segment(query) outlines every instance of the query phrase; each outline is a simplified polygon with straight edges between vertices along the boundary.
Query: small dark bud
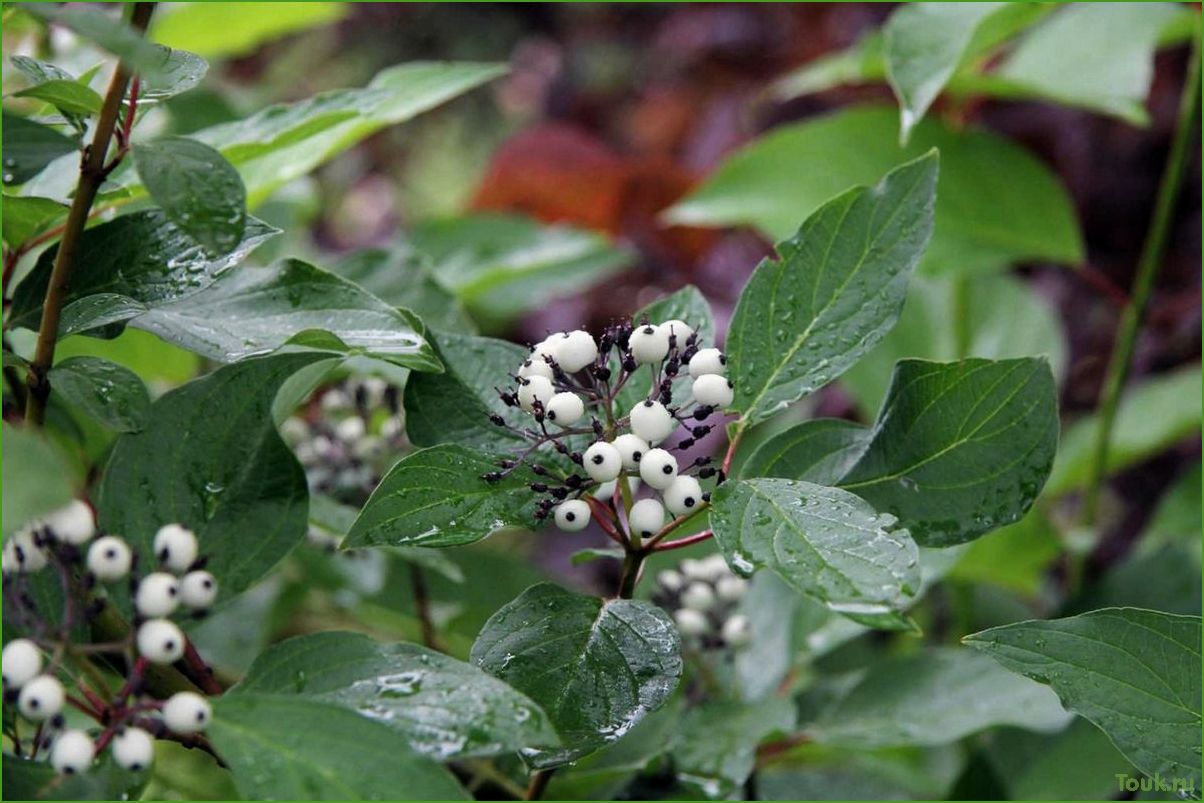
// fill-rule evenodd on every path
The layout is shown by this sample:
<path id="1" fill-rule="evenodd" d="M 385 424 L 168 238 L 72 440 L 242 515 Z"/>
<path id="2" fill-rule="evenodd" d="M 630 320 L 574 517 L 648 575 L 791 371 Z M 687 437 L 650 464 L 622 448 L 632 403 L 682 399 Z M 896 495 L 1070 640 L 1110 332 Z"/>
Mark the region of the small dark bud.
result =
<path id="1" fill-rule="evenodd" d="M 714 408 L 709 406 L 703 406 L 695 409 L 693 413 L 694 419 L 701 421 L 709 417 L 713 411 Z"/>
<path id="2" fill-rule="evenodd" d="M 509 469 L 513 468 L 517 465 L 516 461 L 509 459 L 504 459 L 499 462 L 500 467 L 504 469 Z"/>
<path id="3" fill-rule="evenodd" d="M 683 449 L 687 449 L 693 446 L 695 442 L 693 438 L 685 438 L 678 444 L 677 448 Z"/>
<path id="4" fill-rule="evenodd" d="M 602 423 L 598 419 L 594 418 L 591 423 L 592 424 L 592 428 L 596 437 L 601 438 L 604 433 L 604 427 Z"/>
<path id="5" fill-rule="evenodd" d="M 710 456 L 701 456 L 694 459 L 693 465 L 701 467 L 711 464 L 713 458 Z"/>
<path id="6" fill-rule="evenodd" d="M 567 446 L 564 442 L 560 441 L 553 441 L 554 448 L 558 453 L 563 454 L 568 454 L 569 450 Z"/>
<path id="7" fill-rule="evenodd" d="M 608 366 L 597 366 L 592 369 L 593 376 L 598 380 L 604 382 L 610 380 L 611 372 Z"/>
<path id="8" fill-rule="evenodd" d="M 502 416 L 498 414 L 491 414 L 489 419 L 492 424 L 499 426 L 505 426 L 506 423 Z"/>
<path id="9" fill-rule="evenodd" d="M 529 467 L 532 472 L 533 473 L 538 476 L 546 476 L 548 472 L 544 466 L 537 464 L 531 464 Z"/>
<path id="10" fill-rule="evenodd" d="M 700 469 L 697 473 L 698 477 L 702 479 L 710 478 L 716 474 L 716 469 L 712 467 L 705 467 Z"/>
<path id="11" fill-rule="evenodd" d="M 546 518 L 549 514 L 548 509 L 544 508 L 540 508 L 535 511 L 534 516 L 535 520 L 542 520 Z"/>
<path id="12" fill-rule="evenodd" d="M 638 364 L 632 356 L 626 355 L 623 360 L 622 367 L 626 372 L 631 373 L 637 370 Z"/>
<path id="13" fill-rule="evenodd" d="M 583 455 L 578 452 L 574 452 L 569 454 L 570 459 L 575 463 L 579 465 L 583 465 Z"/>
<path id="14" fill-rule="evenodd" d="M 709 503 L 711 500 L 711 493 L 707 492 L 702 494 L 702 497 L 703 501 Z"/>
<path id="15" fill-rule="evenodd" d="M 550 489 L 549 493 L 558 500 L 562 500 L 566 498 L 569 492 L 568 488 L 558 487 Z"/>
<path id="16" fill-rule="evenodd" d="M 530 489 L 538 493 L 544 493 L 548 491 L 548 487 L 545 483 L 539 482 L 529 484 Z"/>
<path id="17" fill-rule="evenodd" d="M 481 476 L 481 479 L 487 482 L 497 482 L 502 478 L 502 474 L 499 472 L 490 472 Z"/>

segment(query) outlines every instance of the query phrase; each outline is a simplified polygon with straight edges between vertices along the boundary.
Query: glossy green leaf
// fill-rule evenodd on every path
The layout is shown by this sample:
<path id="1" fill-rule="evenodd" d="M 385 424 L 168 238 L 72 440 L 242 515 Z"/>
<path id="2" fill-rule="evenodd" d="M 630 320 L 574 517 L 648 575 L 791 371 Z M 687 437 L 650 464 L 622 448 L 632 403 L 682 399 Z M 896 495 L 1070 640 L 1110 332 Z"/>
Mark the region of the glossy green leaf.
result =
<path id="1" fill-rule="evenodd" d="M 326 359 L 335 365 L 340 355 L 327 352 L 287 352 L 248 359 L 232 364 L 165 394 L 152 405 L 144 430 L 118 438 L 103 477 L 97 506 L 101 526 L 121 534 L 135 548 L 147 554 L 156 530 L 166 523 L 177 522 L 197 532 L 201 553 L 209 556 L 208 569 L 217 576 L 223 595 L 230 595 L 250 586 L 306 536 L 308 495 L 304 472 L 278 434 L 270 416 L 273 399 L 283 383 L 297 372 Z"/>
<path id="2" fill-rule="evenodd" d="M 927 243 L 931 228 L 938 167 L 936 154 L 930 154 L 890 171 L 876 187 L 851 189 L 810 214 L 794 237 L 777 245 L 779 259 L 760 263 L 742 293 L 731 320 L 726 345 L 735 397 L 732 407 L 742 413 L 741 426 L 760 422 L 835 378 L 867 352 L 894 325 L 902 306 L 909 277 Z"/>
<path id="3" fill-rule="evenodd" d="M 58 80 L 69 81 L 76 81 L 75 77 L 65 70 L 54 64 L 22 55 L 12 55 L 9 60 L 11 64 L 35 84 Z"/>
<path id="4" fill-rule="evenodd" d="M 169 220 L 217 255 L 227 253 L 237 247 L 243 237 L 246 221 L 246 191 L 237 170 L 218 152 L 207 145 L 186 137 L 165 137 L 146 143 L 136 144 L 133 149 L 134 160 L 139 176 L 154 202 L 160 206 Z"/>
<path id="5" fill-rule="evenodd" d="M 141 429 L 149 410 L 151 402 L 147 389 L 140 378 L 130 370 L 112 362 L 95 357 L 74 357 L 57 362 L 48 374 L 52 391 L 85 414 L 111 429 L 121 432 L 135 432 Z"/>
<path id="6" fill-rule="evenodd" d="M 201 2 L 193 2 L 158 9 L 152 21 L 152 36 L 157 41 L 174 48 L 183 48 L 206 57 L 231 57 L 249 54 L 263 43 L 313 27 L 334 22 L 346 15 L 347 7 L 338 2 L 281 2 L 266 6 L 252 6 L 236 4 L 217 6 Z"/>
<path id="7" fill-rule="evenodd" d="M 480 478 L 485 474 L 498 470 L 495 457 L 457 444 L 444 444 L 415 451 L 401 460 L 385 475 L 356 520 L 343 544 L 344 548 L 387 545 L 437 547 L 459 546 L 479 541 L 499 529 L 528 525 L 534 506 L 533 492 L 527 487 L 533 476 L 521 469 L 493 484 Z"/>
<path id="8" fill-rule="evenodd" d="M 710 701 L 689 710 L 681 720 L 679 740 L 673 751 L 674 765 L 680 780 L 697 787 L 709 799 L 728 799 L 740 790 L 754 769 L 757 744 L 774 734 L 787 735 L 795 726 L 796 710 L 777 699 L 768 699 L 755 703 Z"/>
<path id="9" fill-rule="evenodd" d="M 3 185 L 22 184 L 37 175 L 52 161 L 79 148 L 78 143 L 53 128 L 4 111 L 2 121 Z"/>
<path id="10" fill-rule="evenodd" d="M 898 114 L 892 107 L 852 107 L 809 121 L 778 127 L 730 157 L 701 187 L 669 210 L 668 217 L 676 223 L 711 226 L 751 225 L 775 240 L 791 236 L 799 224 L 823 204 L 851 186 L 871 184 L 897 164 L 936 148 L 940 151 L 941 175 L 932 238 L 919 270 L 925 274 L 990 272 L 1024 260 L 1079 264 L 1083 259 L 1083 246 L 1072 202 L 1054 173 L 1017 145 L 985 131 L 954 131 L 931 118 L 917 124 L 906 148 L 898 145 Z"/>
<path id="11" fill-rule="evenodd" d="M 556 745 L 557 735 L 542 710 L 528 698 L 476 667 L 411 643 L 380 644 L 363 635 L 345 632 L 324 632 L 291 639 L 267 649 L 255 662 L 232 693 L 294 695 L 344 707 L 385 724 L 405 735 L 414 751 L 440 761 L 513 752 L 526 747 Z"/>
<path id="12" fill-rule="evenodd" d="M 1111 608 L 1051 621 L 1033 620 L 994 628 L 965 637 L 963 642 L 986 653 L 1009 670 L 1051 686 L 1065 707 L 1098 725 L 1141 773 L 1192 780 L 1196 789 L 1201 788 L 1200 741 L 1201 719 L 1201 617 L 1181 616 L 1134 608 Z"/>
<path id="13" fill-rule="evenodd" d="M 70 79 L 52 79 L 14 93 L 15 96 L 34 98 L 50 104 L 64 113 L 90 115 L 99 113 L 102 103 L 100 95 L 93 90 Z"/>
<path id="14" fill-rule="evenodd" d="M 356 251 L 331 267 L 334 272 L 356 283 L 387 303 L 412 310 L 429 328 L 465 334 L 475 333 L 475 325 L 459 299 L 434 278 L 427 257 L 405 247 L 398 247 L 390 249 L 365 249 Z"/>
<path id="15" fill-rule="evenodd" d="M 870 441 L 872 430 L 855 422 L 838 419 L 812 419 L 793 426 L 764 442 L 740 465 L 739 477 L 775 477 L 831 485 L 836 484 L 851 468 L 864 451 Z"/>
<path id="16" fill-rule="evenodd" d="M 732 569 L 746 576 L 761 568 L 769 568 L 797 590 L 827 605 L 831 610 L 854 617 L 871 617 L 896 612 L 919 590 L 920 576 L 917 549 L 906 529 L 895 529 L 895 517 L 877 513 L 868 503 L 848 492 L 807 482 L 778 479 L 751 479 L 725 482 L 715 490 L 710 518 L 715 538 Z"/>
<path id="17" fill-rule="evenodd" d="M 3 241 L 11 248 L 15 248 L 66 217 L 68 207 L 53 200 L 39 197 L 3 195 Z"/>
<path id="18" fill-rule="evenodd" d="M 669 617 L 658 607 L 640 600 L 607 600 L 576 594 L 549 583 L 533 586 L 490 618 L 472 648 L 472 662 L 505 681 L 538 703 L 551 719 L 565 748 L 561 750 L 524 752 L 527 762 L 537 767 L 555 766 L 571 761 L 623 736 L 648 713 L 662 706 L 676 688 L 682 669 L 679 636 Z"/>
<path id="19" fill-rule="evenodd" d="M 401 797 L 411 800 L 466 800 L 470 798 L 446 768 L 411 751 L 405 737 L 384 725 L 336 705 L 289 696 L 278 696 L 250 693 L 225 696 L 215 701 L 213 720 L 206 733 L 229 766 L 239 792 L 245 799 L 316 800 L 386 800 Z"/>
<path id="20" fill-rule="evenodd" d="M 1036 358 L 992 361 L 974 358 L 951 363 L 908 360 L 898 364 L 885 402 L 865 451 L 838 484 L 868 500 L 872 505 L 899 518 L 922 546 L 946 546 L 963 542 L 1020 519 L 1036 499 L 1050 472 L 1057 446 L 1058 424 L 1056 387 L 1047 362 Z"/>
<path id="21" fill-rule="evenodd" d="M 110 340 L 103 340 L 91 337 L 69 337 L 61 340 L 56 349 L 56 361 L 76 356 L 100 357 L 128 368 L 136 374 L 149 386 L 159 393 L 193 378 L 198 372 L 200 361 L 196 355 L 173 346 L 148 333 L 128 328 L 117 337 Z"/>
<path id="22" fill-rule="evenodd" d="M 39 431 L 15 426 L 5 422 L 3 426 L 2 439 L 4 458 L 0 463 L 2 470 L 2 532 L 5 539 L 32 520 L 64 505 L 73 498 L 75 479 L 66 458 L 57 447 Z"/>

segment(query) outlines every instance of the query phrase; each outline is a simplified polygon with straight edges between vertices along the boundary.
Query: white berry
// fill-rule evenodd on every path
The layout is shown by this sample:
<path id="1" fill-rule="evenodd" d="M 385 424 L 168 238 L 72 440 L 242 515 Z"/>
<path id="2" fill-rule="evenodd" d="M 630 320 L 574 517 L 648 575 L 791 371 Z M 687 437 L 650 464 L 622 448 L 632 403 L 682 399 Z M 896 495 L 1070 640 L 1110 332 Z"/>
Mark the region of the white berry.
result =
<path id="1" fill-rule="evenodd" d="M 613 444 L 618 450 L 622 460 L 623 468 L 628 471 L 637 471 L 639 462 L 650 447 L 647 441 L 632 433 L 626 433 L 615 438 Z"/>
<path id="2" fill-rule="evenodd" d="M 682 608 L 674 613 L 674 619 L 680 632 L 687 636 L 701 636 L 709 630 L 709 624 L 704 614 L 689 608 Z"/>
<path id="3" fill-rule="evenodd" d="M 584 415 L 585 409 L 583 401 L 576 395 L 570 392 L 560 392 L 553 395 L 546 405 L 546 416 L 548 420 L 562 427 L 570 427 Z"/>
<path id="4" fill-rule="evenodd" d="M 208 724 L 211 717 L 211 709 L 207 699 L 193 692 L 184 691 L 176 693 L 165 702 L 163 709 L 163 719 L 168 729 L 177 734 L 188 734 L 203 730 Z"/>
<path id="5" fill-rule="evenodd" d="M 15 639 L 4 646 L 0 662 L 0 672 L 2 676 L 3 688 L 7 690 L 19 689 L 39 674 L 42 667 L 42 655 L 33 641 L 26 639 Z"/>
<path id="6" fill-rule="evenodd" d="M 33 678 L 23 685 L 18 698 L 18 707 L 22 715 L 27 719 L 38 722 L 54 717 L 61 711 L 65 698 L 63 686 L 55 676 L 43 674 Z"/>
<path id="7" fill-rule="evenodd" d="M 722 628 L 721 634 L 725 642 L 731 647 L 742 647 L 749 642 L 751 635 L 751 626 L 747 617 L 741 614 L 737 614 L 727 619 Z"/>
<path id="8" fill-rule="evenodd" d="M 529 358 L 523 362 L 517 373 L 520 378 L 529 378 L 533 376 L 541 376 L 549 380 L 553 378 L 554 372 L 550 364 L 544 359 L 542 355 L 536 355 Z"/>
<path id="9" fill-rule="evenodd" d="M 730 603 L 739 601 L 744 595 L 747 589 L 747 581 L 741 578 L 734 576 L 728 576 L 720 578 L 716 585 L 716 591 L 717 595 L 722 601 Z"/>
<path id="10" fill-rule="evenodd" d="M 641 460 L 639 469 L 641 478 L 647 485 L 658 490 L 667 489 L 677 477 L 678 467 L 676 458 L 664 449 L 657 448 L 649 450 Z"/>
<path id="11" fill-rule="evenodd" d="M 158 530 L 153 541 L 154 552 L 161 565 L 173 572 L 185 572 L 196 559 L 198 549 L 196 537 L 193 532 L 179 524 L 166 524 Z"/>
<path id="12" fill-rule="evenodd" d="M 600 482 L 606 482 L 617 478 L 622 469 L 622 459 L 619 451 L 613 444 L 602 441 L 598 441 L 587 448 L 583 455 L 583 470 L 594 480 Z"/>
<path id="13" fill-rule="evenodd" d="M 702 561 L 692 558 L 687 558 L 682 560 L 679 565 L 679 569 L 684 576 L 689 579 L 709 579 L 709 572 Z"/>
<path id="14" fill-rule="evenodd" d="M 701 582 L 694 582 L 682 592 L 681 601 L 683 606 L 700 611 L 709 610 L 715 604 L 715 596 L 711 586 Z"/>
<path id="15" fill-rule="evenodd" d="M 115 536 L 103 536 L 95 541 L 90 547 L 87 556 L 87 568 L 101 582 L 112 582 L 122 579 L 128 574 L 132 561 L 132 553 L 125 541 Z"/>
<path id="16" fill-rule="evenodd" d="M 688 370 L 691 377 L 696 379 L 704 375 L 724 375 L 726 371 L 726 357 L 718 348 L 706 348 L 696 352 L 689 362 Z"/>
<path id="17" fill-rule="evenodd" d="M 216 580 L 212 574 L 206 571 L 193 571 L 185 575 L 179 582 L 179 600 L 185 607 L 195 610 L 201 610 L 209 608 L 217 598 L 218 588 Z"/>
<path id="18" fill-rule="evenodd" d="M 27 526 L 12 536 L 4 545 L 4 562 L 13 571 L 28 573 L 34 573 L 43 569 L 47 564 L 47 557 L 40 547 L 35 544 L 32 526 Z"/>
<path id="19" fill-rule="evenodd" d="M 138 628 L 136 640 L 139 653 L 153 663 L 160 664 L 172 664 L 184 654 L 185 638 L 180 628 L 167 619 L 149 619 Z"/>
<path id="20" fill-rule="evenodd" d="M 646 400 L 636 405 L 631 411 L 629 417 L 631 430 L 638 437 L 650 444 L 655 444 L 661 442 L 675 431 L 679 423 L 662 403 L 652 400 Z"/>
<path id="21" fill-rule="evenodd" d="M 563 531 L 570 532 L 582 531 L 589 523 L 590 517 L 590 507 L 585 501 L 578 499 L 564 501 L 556 507 L 554 516 L 557 527 Z"/>
<path id="22" fill-rule="evenodd" d="M 702 489 L 698 480 L 693 477 L 685 475 L 678 475 L 662 493 L 664 504 L 673 515 L 678 516 L 691 512 L 702 502 Z"/>
<path id="23" fill-rule="evenodd" d="M 729 576 L 731 572 L 722 553 L 713 553 L 706 558 L 700 561 L 700 568 L 705 578 L 714 582 L 723 577 Z"/>
<path id="24" fill-rule="evenodd" d="M 573 373 L 583 369 L 595 361 L 598 355 L 598 349 L 593 337 L 587 332 L 583 330 L 576 330 L 564 334 L 555 344 L 556 359 L 563 371 L 567 373 Z"/>
<path id="25" fill-rule="evenodd" d="M 665 334 L 666 338 L 671 337 L 676 338 L 672 341 L 674 347 L 680 350 L 685 348 L 686 341 L 694 334 L 694 330 L 683 321 L 677 319 L 673 319 L 659 324 L 659 329 Z"/>
<path id="26" fill-rule="evenodd" d="M 173 575 L 162 572 L 156 572 L 146 576 L 139 582 L 135 596 L 135 606 L 139 614 L 145 617 L 164 617 L 175 611 L 179 603 L 179 583 Z"/>
<path id="27" fill-rule="evenodd" d="M 92 739 L 85 731 L 73 729 L 64 731 L 55 740 L 50 757 L 50 762 L 56 772 L 63 774 L 75 774 L 85 771 L 90 765 L 94 756 L 94 745 Z"/>
<path id="28" fill-rule="evenodd" d="M 55 538 L 63 542 L 79 546 L 92 539 L 96 531 L 94 513 L 87 503 L 77 499 L 72 501 L 65 506 L 46 516 L 45 523 Z"/>
<path id="29" fill-rule="evenodd" d="M 667 331 L 650 324 L 637 326 L 630 336 L 628 344 L 633 358 L 640 364 L 646 364 L 659 362 L 665 359 L 669 351 L 669 336 Z"/>
<path id="30" fill-rule="evenodd" d="M 556 393 L 552 383 L 548 378 L 536 375 L 521 380 L 518 395 L 520 407 L 527 412 L 533 412 L 537 401 L 546 408 L 547 404 Z"/>
<path id="31" fill-rule="evenodd" d="M 593 494 L 593 497 L 604 500 L 608 500 L 612 498 L 617 488 L 618 478 L 600 484 Z M 640 486 L 640 480 L 636 477 L 627 477 L 628 489 L 631 494 L 635 494 L 638 490 Z"/>
<path id="32" fill-rule="evenodd" d="M 684 579 L 681 574 L 675 571 L 667 569 L 658 573 L 656 578 L 659 585 L 664 588 L 670 591 L 677 591 L 684 585 Z"/>
<path id="33" fill-rule="evenodd" d="M 716 374 L 704 374 L 694 380 L 692 388 L 693 397 L 698 404 L 723 408 L 729 406 L 734 398 L 734 391 L 732 383 L 722 375 Z"/>
<path id="34" fill-rule="evenodd" d="M 148 732 L 140 728 L 128 727 L 114 737 L 112 744 L 112 755 L 117 764 L 128 770 L 139 771 L 147 768 L 153 759 L 154 747 L 153 740 Z"/>
<path id="35" fill-rule="evenodd" d="M 366 426 L 363 419 L 357 415 L 354 415 L 344 419 L 336 425 L 335 431 L 339 439 L 345 442 L 353 442 L 357 441 L 365 435 L 366 430 Z"/>
<path id="36" fill-rule="evenodd" d="M 648 537 L 654 535 L 665 525 L 665 514 L 663 506 L 658 500 L 647 498 L 635 502 L 628 515 L 629 525 L 636 534 L 642 537 Z"/>

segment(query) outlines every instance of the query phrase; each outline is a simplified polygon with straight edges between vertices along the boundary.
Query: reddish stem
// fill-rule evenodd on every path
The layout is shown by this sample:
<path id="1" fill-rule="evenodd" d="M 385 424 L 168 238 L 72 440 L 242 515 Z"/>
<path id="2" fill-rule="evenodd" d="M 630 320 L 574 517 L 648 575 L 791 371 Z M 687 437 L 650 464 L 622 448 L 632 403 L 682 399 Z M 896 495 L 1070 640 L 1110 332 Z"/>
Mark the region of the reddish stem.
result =
<path id="1" fill-rule="evenodd" d="M 673 550 L 687 547 L 697 543 L 700 543 L 713 537 L 713 530 L 707 529 L 693 535 L 670 541 L 660 543 L 655 546 L 653 551 L 657 552 Z"/>
<path id="2" fill-rule="evenodd" d="M 209 695 L 218 697 L 224 691 L 215 678 L 212 670 L 202 659 L 191 640 L 186 640 L 186 644 L 183 659 L 188 667 L 197 685 Z"/>
<path id="3" fill-rule="evenodd" d="M 614 525 L 614 513 L 599 500 L 591 496 L 586 496 L 586 500 L 591 509 L 594 519 L 607 535 L 617 543 L 624 547 L 628 545 L 626 539 Z"/>
<path id="4" fill-rule="evenodd" d="M 85 701 L 67 694 L 65 699 L 68 704 L 87 715 L 98 721 L 102 721 L 102 715 Z"/>
<path id="5" fill-rule="evenodd" d="M 722 476 L 725 477 L 729 474 L 731 464 L 738 446 L 742 439 L 744 430 L 740 429 L 735 436 L 730 442 L 722 463 L 721 470 Z"/>

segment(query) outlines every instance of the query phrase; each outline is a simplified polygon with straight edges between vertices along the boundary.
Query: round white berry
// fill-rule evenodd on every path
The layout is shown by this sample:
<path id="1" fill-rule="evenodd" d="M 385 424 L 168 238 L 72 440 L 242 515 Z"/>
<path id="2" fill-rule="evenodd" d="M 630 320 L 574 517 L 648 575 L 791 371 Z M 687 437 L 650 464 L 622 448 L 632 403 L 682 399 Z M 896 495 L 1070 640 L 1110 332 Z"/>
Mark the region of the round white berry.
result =
<path id="1" fill-rule="evenodd" d="M 590 506 L 584 501 L 577 498 L 560 503 L 555 509 L 554 517 L 557 527 L 563 531 L 570 532 L 582 531 L 589 523 L 590 517 Z"/>
<path id="2" fill-rule="evenodd" d="M 734 396 L 734 391 L 732 383 L 722 375 L 714 374 L 704 374 L 694 380 L 692 388 L 693 397 L 697 403 L 704 405 L 725 408 L 732 403 Z"/>
<path id="3" fill-rule="evenodd" d="M 179 583 L 179 597 L 182 604 L 189 609 L 200 610 L 209 608 L 216 599 L 218 592 L 217 582 L 213 575 L 206 571 L 192 571 L 182 577 Z"/>
<path id="4" fill-rule="evenodd" d="M 547 378 L 542 376 L 533 376 L 520 380 L 518 395 L 520 407 L 527 412 L 534 412 L 536 400 L 545 407 L 556 392 L 551 381 Z"/>
<path id="5" fill-rule="evenodd" d="M 335 431 L 340 440 L 347 442 L 356 442 L 366 434 L 366 426 L 363 419 L 357 415 L 353 415 L 342 420 L 336 426 Z"/>
<path id="6" fill-rule="evenodd" d="M 103 536 L 95 541 L 90 547 L 87 556 L 87 568 L 100 582 L 112 582 L 124 578 L 129 572 L 132 562 L 132 553 L 125 541 L 116 536 Z"/>
<path id="7" fill-rule="evenodd" d="M 739 577 L 733 575 L 729 575 L 719 579 L 716 585 L 716 591 L 717 595 L 722 601 L 730 603 L 739 601 L 744 595 L 747 589 L 747 581 Z"/>
<path id="8" fill-rule="evenodd" d="M 687 558 L 682 560 L 679 566 L 680 572 L 688 579 L 694 580 L 701 579 L 709 579 L 709 572 L 702 561 L 694 558 Z"/>
<path id="9" fill-rule="evenodd" d="M 594 362 L 598 355 L 598 349 L 593 337 L 587 332 L 583 330 L 576 330 L 565 334 L 555 343 L 556 358 L 563 371 L 567 373 L 573 373 L 583 369 L 590 364 Z"/>
<path id="10" fill-rule="evenodd" d="M 666 490 L 677 477 L 678 466 L 676 458 L 664 449 L 656 448 L 648 451 L 640 461 L 639 468 L 641 478 L 647 485 L 658 490 Z"/>
<path id="11" fill-rule="evenodd" d="M 683 321 L 676 319 L 671 319 L 660 324 L 658 328 L 665 334 L 666 338 L 673 337 L 673 346 L 678 349 L 684 349 L 687 341 L 694 333 L 693 329 Z"/>
<path id="12" fill-rule="evenodd" d="M 139 771 L 148 768 L 153 758 L 154 748 L 153 740 L 148 732 L 140 728 L 128 727 L 116 735 L 112 742 L 112 755 L 117 764 L 128 770 Z"/>
<path id="13" fill-rule="evenodd" d="M 35 677 L 24 684 L 18 698 L 18 707 L 21 713 L 26 719 L 39 722 L 53 717 L 61 711 L 65 698 L 64 690 L 60 681 L 55 676 L 43 674 Z"/>
<path id="14" fill-rule="evenodd" d="M 669 332 L 651 324 L 636 326 L 629 338 L 628 344 L 633 358 L 640 364 L 646 364 L 659 362 L 665 359 L 669 351 Z"/>
<path id="15" fill-rule="evenodd" d="M 709 610 L 715 604 L 715 597 L 712 587 L 708 584 L 700 582 L 694 582 L 683 591 L 681 597 L 682 606 L 700 611 Z"/>
<path id="16" fill-rule="evenodd" d="M 92 739 L 86 732 L 81 730 L 71 729 L 63 732 L 55 739 L 50 758 L 50 762 L 56 772 L 63 774 L 75 774 L 85 771 L 90 765 L 94 756 L 94 745 Z"/>
<path id="17" fill-rule="evenodd" d="M 584 414 L 585 409 L 583 401 L 576 395 L 570 392 L 560 392 L 553 395 L 546 405 L 546 416 L 548 420 L 562 427 L 569 427 L 578 421 Z"/>
<path id="18" fill-rule="evenodd" d="M 209 723 L 211 716 L 211 709 L 207 699 L 193 692 L 183 691 L 172 695 L 165 703 L 163 709 L 163 719 L 168 729 L 177 734 L 188 734 L 203 730 Z"/>
<path id="19" fill-rule="evenodd" d="M 726 357 L 718 348 L 706 348 L 696 352 L 689 362 L 688 370 L 691 377 L 696 379 L 704 375 L 724 375 L 726 371 Z"/>
<path id="20" fill-rule="evenodd" d="M 669 591 L 677 591 L 684 585 L 684 579 L 681 574 L 673 570 L 667 569 L 658 573 L 656 578 L 659 585 Z"/>
<path id="21" fill-rule="evenodd" d="M 15 639 L 4 646 L 0 660 L 0 672 L 2 676 L 3 688 L 8 690 L 19 689 L 39 674 L 42 667 L 42 655 L 33 641 L 26 639 Z"/>
<path id="22" fill-rule="evenodd" d="M 650 449 L 648 442 L 633 433 L 626 433 L 617 437 L 613 442 L 621 457 L 624 470 L 632 471 L 638 470 L 638 465 L 644 454 Z"/>
<path id="23" fill-rule="evenodd" d="M 731 575 L 731 572 L 722 553 L 714 553 L 701 560 L 700 565 L 700 570 L 705 578 L 714 582 L 723 577 Z"/>
<path id="24" fill-rule="evenodd" d="M 309 437 L 310 433 L 308 424 L 300 418 L 296 417 L 289 417 L 280 426 L 280 432 L 284 440 L 294 447 Z"/>
<path id="25" fill-rule="evenodd" d="M 91 508 L 86 502 L 76 499 L 48 515 L 45 520 L 45 524 L 57 540 L 79 546 L 92 539 L 96 531 L 94 514 Z"/>
<path id="26" fill-rule="evenodd" d="M 559 355 L 558 348 L 567 333 L 560 332 L 551 334 L 543 340 L 533 346 L 529 356 L 533 361 L 547 363 L 546 357 L 558 362 Z"/>
<path id="27" fill-rule="evenodd" d="M 139 614 L 145 617 L 163 617 L 171 614 L 179 605 L 179 584 L 175 576 L 162 572 L 156 572 L 148 575 L 139 582 L 135 596 L 135 606 Z"/>
<path id="28" fill-rule="evenodd" d="M 353 400 L 349 394 L 338 388 L 332 388 L 323 394 L 321 398 L 321 406 L 323 410 L 330 411 L 335 411 L 349 408 L 353 406 Z"/>
<path id="29" fill-rule="evenodd" d="M 635 502 L 628 515 L 629 524 L 634 533 L 642 537 L 649 537 L 656 534 L 665 524 L 665 512 L 662 504 L 655 499 L 647 498 Z"/>
<path id="30" fill-rule="evenodd" d="M 604 500 L 608 500 L 612 498 L 617 488 L 618 479 L 616 479 L 601 483 L 593 493 L 593 497 Z M 635 494 L 638 490 L 640 486 L 640 480 L 636 477 L 627 477 L 628 489 L 631 494 Z"/>
<path id="31" fill-rule="evenodd" d="M 517 375 L 522 378 L 529 378 L 535 376 L 541 376 L 549 380 L 553 378 L 554 372 L 550 364 L 545 360 L 542 355 L 533 355 L 523 362 L 518 371 Z"/>
<path id="32" fill-rule="evenodd" d="M 594 480 L 600 482 L 606 482 L 617 478 L 622 469 L 622 459 L 619 451 L 613 444 L 602 441 L 598 441 L 587 448 L 583 455 L 583 467 L 586 473 Z"/>
<path id="33" fill-rule="evenodd" d="M 33 525 L 24 528 L 12 536 L 4 545 L 4 562 L 15 572 L 34 573 L 40 571 L 47 565 L 47 558 L 45 552 L 35 544 Z"/>
<path id="34" fill-rule="evenodd" d="M 178 626 L 166 619 L 150 619 L 142 624 L 137 631 L 136 643 L 139 653 L 153 663 L 160 664 L 170 664 L 179 659 L 184 653 L 185 643 L 184 635 Z"/>
<path id="35" fill-rule="evenodd" d="M 660 443 L 678 428 L 678 422 L 664 405 L 654 400 L 644 400 L 631 409 L 629 419 L 632 432 L 638 437 L 650 444 Z"/>
<path id="36" fill-rule="evenodd" d="M 747 644 L 751 637 L 751 626 L 747 617 L 740 613 L 729 618 L 724 622 L 721 632 L 724 641 L 730 646 L 739 648 Z"/>
<path id="37" fill-rule="evenodd" d="M 695 510 L 702 501 L 702 489 L 698 480 L 693 477 L 685 475 L 678 475 L 662 493 L 664 504 L 673 515 L 679 516 Z"/>
<path id="38" fill-rule="evenodd" d="M 165 525 L 158 530 L 153 541 L 154 554 L 162 566 L 173 572 L 185 572 L 196 559 L 198 550 L 197 539 L 193 532 L 179 524 L 173 523 Z"/>
<path id="39" fill-rule="evenodd" d="M 688 608 L 681 608 L 674 613 L 674 619 L 680 632 L 687 636 L 701 636 L 709 630 L 709 624 L 705 615 L 695 610 Z"/>

